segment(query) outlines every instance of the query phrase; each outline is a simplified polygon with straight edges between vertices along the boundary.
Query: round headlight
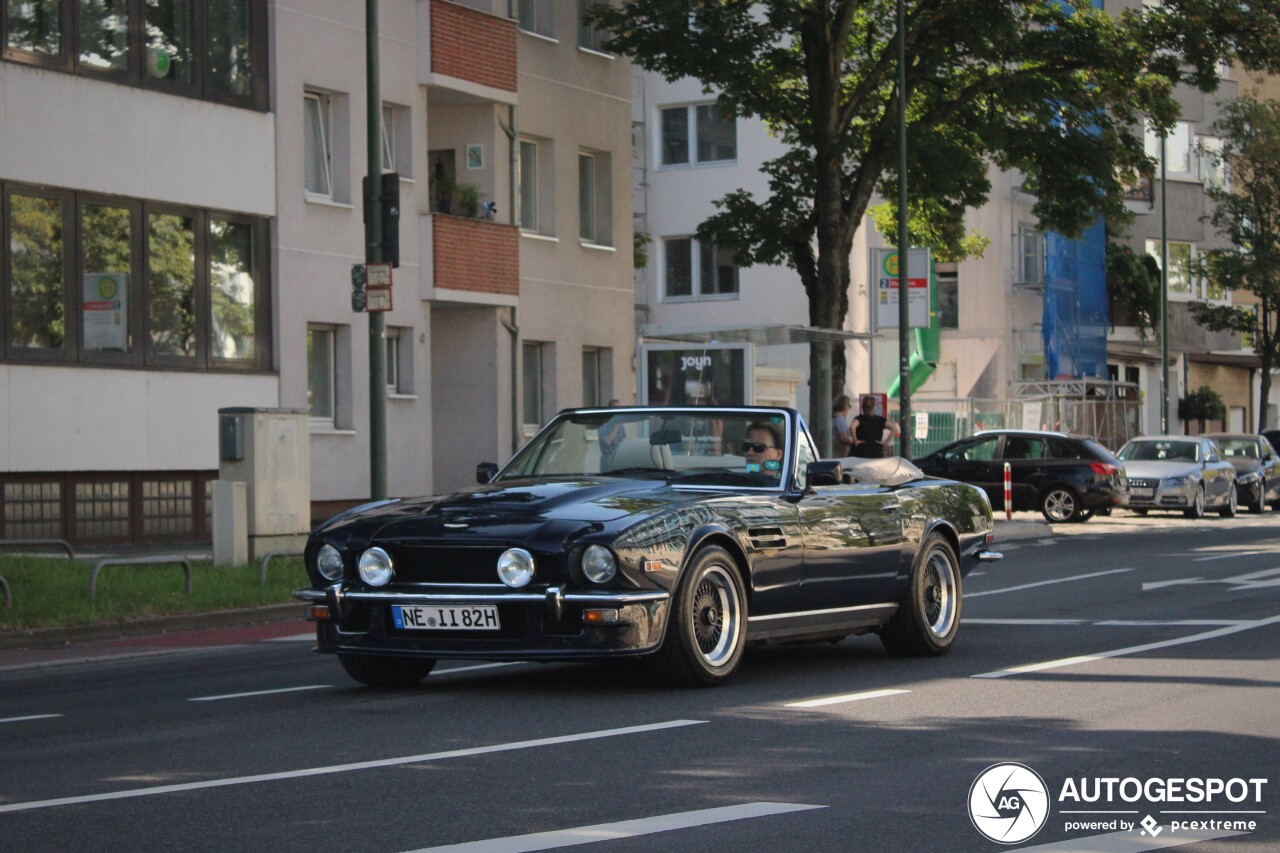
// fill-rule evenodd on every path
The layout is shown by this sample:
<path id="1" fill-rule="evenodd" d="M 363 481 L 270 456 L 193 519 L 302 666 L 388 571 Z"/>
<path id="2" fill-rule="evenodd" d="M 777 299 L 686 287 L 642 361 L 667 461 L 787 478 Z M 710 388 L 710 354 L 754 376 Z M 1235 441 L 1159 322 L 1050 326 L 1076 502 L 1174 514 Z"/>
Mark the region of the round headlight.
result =
<path id="1" fill-rule="evenodd" d="M 583 572 L 587 579 L 595 583 L 607 583 L 615 577 L 617 568 L 616 561 L 612 553 L 605 547 L 598 545 L 589 545 L 584 551 L 582 557 L 582 566 Z"/>
<path id="2" fill-rule="evenodd" d="M 338 580 L 343 576 L 344 566 L 340 552 L 333 546 L 325 543 L 318 552 L 316 559 L 317 569 L 324 578 L 331 581 Z"/>
<path id="3" fill-rule="evenodd" d="M 374 547 L 364 551 L 359 560 L 358 567 L 360 576 L 364 582 L 371 586 L 383 586 L 390 582 L 394 573 L 391 557 L 386 551 L 378 547 Z"/>
<path id="4" fill-rule="evenodd" d="M 535 573 L 535 567 L 533 557 L 528 551 L 518 548 L 506 550 L 499 558 L 497 564 L 497 572 L 503 583 L 513 588 L 525 587 L 533 578 Z"/>

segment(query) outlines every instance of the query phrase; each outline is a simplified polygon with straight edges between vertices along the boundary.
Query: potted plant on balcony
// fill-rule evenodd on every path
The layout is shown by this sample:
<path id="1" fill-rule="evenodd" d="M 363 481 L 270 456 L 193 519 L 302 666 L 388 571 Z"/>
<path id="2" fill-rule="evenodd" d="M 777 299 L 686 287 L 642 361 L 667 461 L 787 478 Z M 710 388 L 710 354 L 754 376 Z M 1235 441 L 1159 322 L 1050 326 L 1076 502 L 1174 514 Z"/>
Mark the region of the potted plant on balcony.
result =
<path id="1" fill-rule="evenodd" d="M 470 218 L 477 218 L 480 212 L 481 204 L 481 188 L 475 183 L 455 183 L 452 196 L 454 207 L 458 215 Z"/>

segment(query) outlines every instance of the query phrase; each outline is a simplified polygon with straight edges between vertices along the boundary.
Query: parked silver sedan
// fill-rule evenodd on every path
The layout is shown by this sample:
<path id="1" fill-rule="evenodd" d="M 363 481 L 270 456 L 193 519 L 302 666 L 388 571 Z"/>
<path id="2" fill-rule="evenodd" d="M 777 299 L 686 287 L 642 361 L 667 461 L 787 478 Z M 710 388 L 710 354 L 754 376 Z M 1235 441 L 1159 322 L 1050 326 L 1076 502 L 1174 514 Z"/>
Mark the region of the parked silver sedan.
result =
<path id="1" fill-rule="evenodd" d="M 1150 510 L 1181 510 L 1189 518 L 1201 518 L 1208 507 L 1216 508 L 1224 518 L 1236 515 L 1237 499 L 1235 468 L 1225 460 L 1215 442 L 1205 437 L 1183 436 L 1152 436 L 1135 438 L 1127 443 L 1117 455 L 1124 466 L 1128 486 L 1124 506 L 1143 516 Z"/>

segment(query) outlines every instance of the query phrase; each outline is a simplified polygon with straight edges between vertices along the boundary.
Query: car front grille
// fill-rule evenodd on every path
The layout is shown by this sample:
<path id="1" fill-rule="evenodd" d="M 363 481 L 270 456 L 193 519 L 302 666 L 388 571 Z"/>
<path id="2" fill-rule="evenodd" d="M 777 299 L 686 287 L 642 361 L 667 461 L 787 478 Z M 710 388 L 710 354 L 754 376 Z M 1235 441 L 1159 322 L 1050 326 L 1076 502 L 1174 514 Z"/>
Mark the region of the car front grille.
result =
<path id="1" fill-rule="evenodd" d="M 408 583 L 471 584 L 501 585 L 496 569 L 498 558 L 506 550 L 506 546 L 486 546 L 468 547 L 400 544 L 388 547 L 394 561 L 396 581 Z M 535 555 L 539 577 L 544 576 L 542 561 Z"/>

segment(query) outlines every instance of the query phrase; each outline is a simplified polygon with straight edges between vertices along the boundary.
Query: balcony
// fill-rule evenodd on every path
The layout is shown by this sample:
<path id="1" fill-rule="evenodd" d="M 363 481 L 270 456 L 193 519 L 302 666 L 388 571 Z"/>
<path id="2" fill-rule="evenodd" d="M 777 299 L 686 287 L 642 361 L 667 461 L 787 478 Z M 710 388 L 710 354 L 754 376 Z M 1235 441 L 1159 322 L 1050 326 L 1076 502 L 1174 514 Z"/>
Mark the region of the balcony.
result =
<path id="1" fill-rule="evenodd" d="M 423 268 L 421 298 L 425 300 L 469 304 L 516 305 L 519 297 L 519 231 L 516 226 L 492 221 L 442 214 L 420 216 L 420 246 Z"/>
<path id="2" fill-rule="evenodd" d="M 516 104 L 517 78 L 517 30 L 515 20 L 491 14 L 492 3 L 476 0 L 465 3 L 446 0 L 423 0 L 419 8 L 426 11 L 428 43 L 420 70 L 420 82 L 430 88 L 429 100 L 434 106 L 486 103 Z"/>

